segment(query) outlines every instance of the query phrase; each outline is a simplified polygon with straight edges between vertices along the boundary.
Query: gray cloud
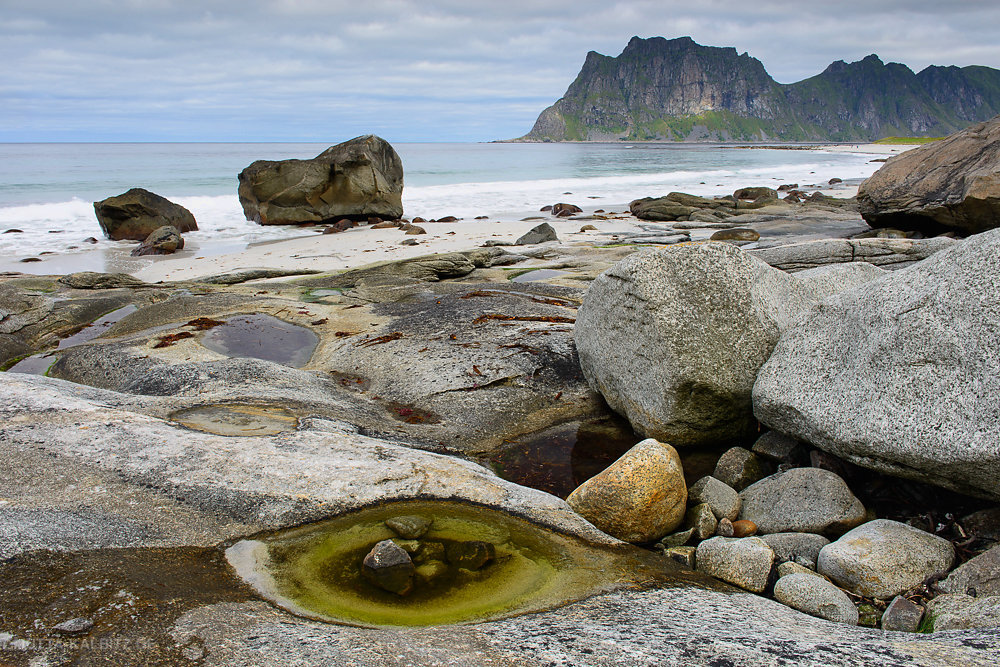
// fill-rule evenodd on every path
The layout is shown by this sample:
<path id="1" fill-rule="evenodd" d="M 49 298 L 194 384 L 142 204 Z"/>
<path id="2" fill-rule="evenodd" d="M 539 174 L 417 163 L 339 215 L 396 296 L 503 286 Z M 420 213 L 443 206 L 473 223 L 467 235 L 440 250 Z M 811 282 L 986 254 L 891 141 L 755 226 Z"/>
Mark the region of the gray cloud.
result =
<path id="1" fill-rule="evenodd" d="M 946 3 L 917 0 L 843 1 L 827 8 L 804 11 L 798 3 L 760 2 L 630 0 L 614 3 L 585 0 L 544 2 L 517 0 L 485 4 L 455 1 L 223 0 L 94 0 L 90 1 L 6 0 L 0 8 L 0 56 L 5 64 L 0 79 L 0 140 L 336 140 L 371 130 L 394 140 L 488 140 L 526 133 L 539 111 L 559 97 L 577 73 L 588 49 L 616 56 L 632 35 L 675 37 L 688 34 L 701 44 L 734 47 L 759 59 L 777 80 L 789 83 L 818 73 L 835 59 L 856 60 L 872 53 L 918 70 L 930 64 L 981 64 L 1000 68 L 1000 45 L 994 37 L 1000 9 L 995 1 L 970 0 Z"/>

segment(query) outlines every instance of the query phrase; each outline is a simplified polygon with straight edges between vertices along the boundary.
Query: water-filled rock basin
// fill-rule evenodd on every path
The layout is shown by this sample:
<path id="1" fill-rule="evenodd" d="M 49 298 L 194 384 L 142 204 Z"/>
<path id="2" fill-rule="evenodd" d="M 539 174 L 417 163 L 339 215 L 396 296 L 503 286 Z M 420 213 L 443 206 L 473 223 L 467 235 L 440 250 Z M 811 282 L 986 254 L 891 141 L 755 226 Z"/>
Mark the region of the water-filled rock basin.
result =
<path id="1" fill-rule="evenodd" d="M 192 429 L 225 436 L 267 436 L 295 430 L 298 425 L 298 418 L 289 410 L 279 406 L 243 404 L 211 404 L 192 407 L 177 411 L 169 415 L 170 419 Z"/>
<path id="2" fill-rule="evenodd" d="M 495 510 L 455 502 L 417 501 L 386 505 L 236 543 L 225 552 L 230 563 L 262 596 L 296 614 L 323 620 L 358 625 L 425 626 L 485 620 L 555 607 L 596 593 L 638 583 L 679 581 L 678 570 L 663 557 L 628 546 L 617 548 L 596 546 Z M 389 539 L 409 550 L 418 569 L 412 590 L 403 596 L 380 588 L 363 575 L 363 561 L 375 545 Z M 484 542 L 493 545 L 494 557 L 477 570 L 459 566 L 452 555 L 463 543 Z M 404 539 L 384 522 L 402 516 L 431 520 L 431 527 L 418 539 Z M 436 575 L 426 582 L 418 573 L 431 561 L 438 562 Z"/>
<path id="3" fill-rule="evenodd" d="M 230 317 L 221 324 L 210 329 L 201 337 L 201 345 L 218 353 L 232 357 L 257 358 L 293 367 L 300 367 L 308 363 L 319 341 L 318 336 L 307 328 L 286 322 L 266 314 L 257 313 Z"/>

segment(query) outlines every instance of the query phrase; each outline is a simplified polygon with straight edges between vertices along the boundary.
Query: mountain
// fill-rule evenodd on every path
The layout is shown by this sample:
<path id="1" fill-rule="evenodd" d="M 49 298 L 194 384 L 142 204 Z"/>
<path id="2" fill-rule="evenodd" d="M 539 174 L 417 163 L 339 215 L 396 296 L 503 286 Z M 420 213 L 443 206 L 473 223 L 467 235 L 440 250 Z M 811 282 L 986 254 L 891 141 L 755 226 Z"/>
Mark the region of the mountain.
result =
<path id="1" fill-rule="evenodd" d="M 875 54 L 853 63 L 835 62 L 820 74 L 794 84 L 780 84 L 771 78 L 760 61 L 730 48 L 701 46 L 688 37 L 674 39 L 633 37 L 619 56 L 613 58 L 590 51 L 579 74 L 562 98 L 542 112 L 524 141 L 621 140 L 726 141 L 867 141 L 889 136 L 943 136 L 1000 113 L 1000 70 L 977 66 L 960 68 L 931 66 L 916 74 L 902 63 L 883 63 Z"/>

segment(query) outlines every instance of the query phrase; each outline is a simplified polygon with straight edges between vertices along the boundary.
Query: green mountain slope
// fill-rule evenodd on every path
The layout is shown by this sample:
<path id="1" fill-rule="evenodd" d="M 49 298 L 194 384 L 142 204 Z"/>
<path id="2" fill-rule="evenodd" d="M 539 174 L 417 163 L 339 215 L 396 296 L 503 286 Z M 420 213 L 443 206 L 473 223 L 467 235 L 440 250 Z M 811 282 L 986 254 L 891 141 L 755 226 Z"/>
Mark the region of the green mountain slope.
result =
<path id="1" fill-rule="evenodd" d="M 1000 113 L 1000 70 L 983 67 L 930 67 L 918 74 L 898 63 L 883 64 L 874 54 L 856 63 L 835 62 L 817 76 L 787 86 L 773 81 L 759 61 L 734 49 L 700 46 L 688 37 L 674 39 L 634 37 L 617 58 L 589 52 L 582 69 L 561 99 L 542 112 L 525 141 L 628 140 L 844 141 L 877 139 L 886 136 L 940 136 Z"/>

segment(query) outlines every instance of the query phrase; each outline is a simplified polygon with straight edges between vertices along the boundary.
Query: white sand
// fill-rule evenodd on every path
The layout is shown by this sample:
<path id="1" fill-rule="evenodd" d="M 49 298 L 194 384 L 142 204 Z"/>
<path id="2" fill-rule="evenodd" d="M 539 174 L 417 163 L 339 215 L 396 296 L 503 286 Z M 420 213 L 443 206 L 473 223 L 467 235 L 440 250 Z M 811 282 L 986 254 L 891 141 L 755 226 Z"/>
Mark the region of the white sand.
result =
<path id="1" fill-rule="evenodd" d="M 878 144 L 871 143 L 867 144 L 837 144 L 816 146 L 814 150 L 822 150 L 831 152 L 842 153 L 870 154 L 884 156 L 892 156 L 921 146 L 917 144 L 895 145 Z"/>
<path id="2" fill-rule="evenodd" d="M 158 258 L 149 265 L 132 273 L 137 277 L 148 282 L 184 280 L 248 268 L 311 269 L 327 272 L 348 269 L 376 262 L 399 260 L 429 254 L 473 249 L 492 239 L 512 242 L 537 225 L 546 221 L 554 227 L 560 240 L 564 242 L 582 241 L 606 243 L 614 243 L 614 234 L 641 231 L 637 224 L 642 222 L 630 217 L 602 220 L 563 219 L 546 216 L 545 219 L 524 221 L 466 220 L 453 223 L 419 223 L 428 233 L 424 235 L 407 235 L 399 229 L 375 229 L 363 226 L 339 233 L 326 235 L 312 232 L 310 236 L 252 246 L 235 253 L 206 256 L 184 251 L 169 257 Z M 416 239 L 420 244 L 415 246 L 399 245 L 405 239 Z M 580 228 L 589 223 L 599 230 L 580 233 Z M 627 206 L 611 210 L 627 211 Z"/>

